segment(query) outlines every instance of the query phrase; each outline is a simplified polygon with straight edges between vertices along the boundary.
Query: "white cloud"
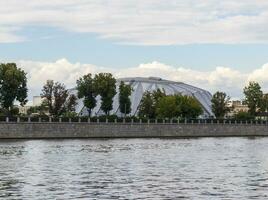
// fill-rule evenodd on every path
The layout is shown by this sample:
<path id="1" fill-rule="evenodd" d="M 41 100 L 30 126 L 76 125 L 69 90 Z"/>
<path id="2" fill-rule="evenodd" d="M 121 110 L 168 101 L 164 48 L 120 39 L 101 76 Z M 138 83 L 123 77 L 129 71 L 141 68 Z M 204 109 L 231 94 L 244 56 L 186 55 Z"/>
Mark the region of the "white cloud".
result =
<path id="1" fill-rule="evenodd" d="M 10 0 L 8 1 L 0 1 L 0 27 L 8 27 L 8 29 L 18 29 L 27 28 L 27 26 L 47 26 L 75 32 L 96 33 L 102 38 L 112 39 L 121 43 L 125 43 L 147 45 L 164 45 L 198 43 L 263 43 L 268 41 L 268 0 L 227 0 L 223 1 L 213 0 L 200 1 L 200 0 L 125 0 L 97 0 L 56 0 L 52 1 L 34 0 Z M 0 29 L 0 42 L 12 40 L 12 36 L 6 36 L 7 32 Z M 18 35 L 12 41 L 17 41 Z"/>
<path id="2" fill-rule="evenodd" d="M 74 87 L 77 79 L 83 75 L 89 73 L 94 74 L 98 72 L 107 71 L 105 68 L 99 67 L 89 64 L 71 63 L 65 58 L 57 60 L 56 62 L 46 62 L 26 61 L 22 60 L 17 62 L 18 66 L 25 70 L 27 73 L 28 82 L 28 86 L 30 90 L 30 94 L 38 95 L 41 93 L 41 89 L 44 84 L 48 79 L 58 81 L 64 83 L 68 87 Z"/>
<path id="3" fill-rule="evenodd" d="M 267 77 L 268 71 L 268 63 L 264 65 L 260 68 L 253 71 L 248 77 L 247 81 L 257 81 L 262 85 L 264 90 L 267 92 L 268 92 L 268 75 Z"/>
<path id="4" fill-rule="evenodd" d="M 268 64 L 266 64 L 260 68 L 249 73 L 245 73 L 226 67 L 217 67 L 213 70 L 209 71 L 200 71 L 187 68 L 170 66 L 156 61 L 149 63 L 141 64 L 136 67 L 131 67 L 123 69 L 114 69 L 96 66 L 91 64 L 72 63 L 65 59 L 60 59 L 54 62 L 19 61 L 17 62 L 19 67 L 23 68 L 28 74 L 28 84 L 30 91 L 30 101 L 32 95 L 39 95 L 42 87 L 48 78 L 64 83 L 70 88 L 75 86 L 77 79 L 83 75 L 89 73 L 110 72 L 114 74 L 116 78 L 125 77 L 146 77 L 153 76 L 175 81 L 179 81 L 194 85 L 208 90 L 213 93 L 218 90 L 227 92 L 231 96 L 237 98 L 242 97 L 242 91 L 244 86 L 250 81 L 258 81 L 267 93 L 268 91 L 268 77 L 264 75 L 268 74 Z"/>

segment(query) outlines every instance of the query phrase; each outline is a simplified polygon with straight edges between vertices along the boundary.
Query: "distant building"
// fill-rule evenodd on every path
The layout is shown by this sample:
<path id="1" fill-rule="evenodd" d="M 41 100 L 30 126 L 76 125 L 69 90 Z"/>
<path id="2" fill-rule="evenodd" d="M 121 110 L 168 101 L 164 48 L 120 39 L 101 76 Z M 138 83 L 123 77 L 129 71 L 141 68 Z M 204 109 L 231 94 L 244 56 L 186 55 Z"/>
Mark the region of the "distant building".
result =
<path id="1" fill-rule="evenodd" d="M 17 107 L 19 108 L 19 113 L 22 114 L 27 115 L 27 111 L 32 107 L 34 107 L 41 106 L 42 102 L 42 100 L 41 96 L 33 96 L 33 98 L 32 105 L 28 105 L 22 106 L 18 105 Z"/>
<path id="2" fill-rule="evenodd" d="M 229 109 L 230 107 L 230 112 L 226 115 L 230 117 L 235 115 L 236 114 L 240 112 L 248 112 L 249 109 L 248 106 L 241 101 L 240 100 L 237 100 L 233 101 L 229 101 L 228 104 Z"/>
<path id="3" fill-rule="evenodd" d="M 42 104 L 42 100 L 43 101 L 41 96 L 33 96 L 33 106 L 39 106 Z"/>
<path id="4" fill-rule="evenodd" d="M 18 106 L 19 112 L 21 114 L 27 115 L 27 111 L 33 106 L 24 105 L 26 106 Z"/>

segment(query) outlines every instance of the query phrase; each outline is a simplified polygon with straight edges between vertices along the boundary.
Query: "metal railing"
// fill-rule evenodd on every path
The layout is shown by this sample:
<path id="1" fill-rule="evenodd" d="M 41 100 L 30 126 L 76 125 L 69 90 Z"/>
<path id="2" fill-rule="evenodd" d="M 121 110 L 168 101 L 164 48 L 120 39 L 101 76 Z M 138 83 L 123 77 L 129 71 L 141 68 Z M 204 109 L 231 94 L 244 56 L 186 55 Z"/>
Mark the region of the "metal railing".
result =
<path id="1" fill-rule="evenodd" d="M 100 118 L 95 117 L 91 118 L 85 117 L 75 117 L 71 118 L 65 117 L 0 117 L 0 123 L 90 123 L 95 124 L 112 123 L 135 124 L 224 124 L 229 125 L 227 124 L 248 125 L 252 124 L 257 125 L 268 125 L 268 121 L 266 120 L 246 120 L 224 119 L 156 119 L 134 118 L 115 118 L 113 119 L 100 117 Z"/>

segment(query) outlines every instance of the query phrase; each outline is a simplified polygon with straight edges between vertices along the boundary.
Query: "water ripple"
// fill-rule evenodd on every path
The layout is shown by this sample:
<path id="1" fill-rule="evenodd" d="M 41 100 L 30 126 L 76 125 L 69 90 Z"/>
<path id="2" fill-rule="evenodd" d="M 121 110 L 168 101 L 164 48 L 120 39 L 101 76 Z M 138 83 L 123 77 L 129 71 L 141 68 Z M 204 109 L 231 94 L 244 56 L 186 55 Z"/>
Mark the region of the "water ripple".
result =
<path id="1" fill-rule="evenodd" d="M 268 138 L 204 138 L 198 139 L 169 140 L 165 139 L 140 139 L 90 140 L 35 140 L 31 141 L 23 140 L 0 140 L 0 198 L 9 200 L 18 199 L 129 199 L 151 199 L 155 200 L 170 199 L 210 199 L 214 200 L 221 199 L 267 199 L 268 195 Z"/>

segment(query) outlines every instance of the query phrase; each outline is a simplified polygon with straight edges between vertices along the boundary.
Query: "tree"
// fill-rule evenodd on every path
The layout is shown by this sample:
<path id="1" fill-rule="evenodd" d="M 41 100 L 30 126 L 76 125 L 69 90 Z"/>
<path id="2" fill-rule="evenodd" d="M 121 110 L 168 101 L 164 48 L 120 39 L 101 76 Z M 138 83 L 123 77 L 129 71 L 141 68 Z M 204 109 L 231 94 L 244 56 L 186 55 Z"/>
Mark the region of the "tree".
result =
<path id="1" fill-rule="evenodd" d="M 69 95 L 69 96 L 66 103 L 66 112 L 75 112 L 75 109 L 78 103 L 77 102 L 77 97 L 73 94 Z"/>
<path id="2" fill-rule="evenodd" d="M 181 111 L 179 105 L 178 106 L 176 96 L 172 95 L 168 95 L 170 96 L 167 96 L 160 98 L 158 104 L 157 102 L 156 113 L 157 117 L 162 118 L 172 118 L 177 117 L 179 116 Z"/>
<path id="3" fill-rule="evenodd" d="M 43 106 L 45 105 L 41 105 L 39 106 L 34 106 L 30 107 L 27 111 L 27 115 L 37 114 L 40 115 L 46 115 L 46 114 L 48 111 L 47 107 Z"/>
<path id="4" fill-rule="evenodd" d="M 230 99 L 230 98 L 226 93 L 217 91 L 213 96 L 211 101 L 212 103 L 212 110 L 216 118 L 223 118 L 230 110 L 230 108 L 228 106 L 228 102 Z"/>
<path id="5" fill-rule="evenodd" d="M 139 105 L 139 109 L 137 110 L 139 110 L 138 114 L 140 117 L 155 118 L 155 109 L 153 103 L 154 103 L 152 95 L 153 94 L 148 91 L 144 93 L 142 97 L 141 101 Z"/>
<path id="6" fill-rule="evenodd" d="M 125 114 L 125 116 L 131 112 L 131 102 L 130 97 L 132 90 L 131 86 L 126 84 L 122 81 L 121 80 L 119 87 L 119 106 L 120 112 Z"/>
<path id="7" fill-rule="evenodd" d="M 78 98 L 84 98 L 83 101 L 85 107 L 86 107 L 88 111 L 88 115 L 91 116 L 92 109 L 96 106 L 96 98 L 97 94 L 95 80 L 93 79 L 91 74 L 90 73 L 86 75 L 85 75 L 77 81 Z"/>
<path id="8" fill-rule="evenodd" d="M 28 93 L 27 85 L 27 81 L 26 74 L 22 69 L 18 68 L 17 67 L 15 63 L 9 63 L 5 64 L 0 64 L 0 101 L 1 107 L 7 110 L 9 110 L 13 107 L 14 101 L 19 101 L 21 106 L 25 105 L 27 102 L 27 91 Z"/>
<path id="9" fill-rule="evenodd" d="M 261 101 L 260 110 L 262 112 L 268 112 L 268 94 L 264 94 Z"/>
<path id="10" fill-rule="evenodd" d="M 163 88 L 163 90 L 162 90 L 158 88 L 158 89 L 153 91 L 152 94 L 153 102 L 153 106 L 155 111 L 155 115 L 156 113 L 157 104 L 159 103 L 160 99 L 166 96 L 166 94 Z"/>
<path id="11" fill-rule="evenodd" d="M 46 84 L 43 86 L 42 93 L 40 94 L 43 99 L 44 97 L 44 99 L 42 103 L 43 108 L 44 107 L 48 107 L 48 112 L 51 114 L 53 114 L 54 110 L 53 112 L 53 97 L 54 81 L 52 80 L 47 80 Z"/>
<path id="12" fill-rule="evenodd" d="M 249 120 L 254 119 L 254 117 L 250 115 L 250 113 L 242 111 L 240 111 L 234 115 L 234 118 L 237 120 Z"/>
<path id="13" fill-rule="evenodd" d="M 175 94 L 177 95 L 172 95 L 164 96 L 160 99 L 156 106 L 157 107 L 156 109 L 157 117 L 164 118 L 176 118 L 180 117 L 187 118 L 195 118 L 202 114 L 203 110 L 200 104 L 194 97 L 179 95 Z"/>
<path id="14" fill-rule="evenodd" d="M 156 118 L 157 114 L 156 115 L 157 105 L 162 97 L 166 96 L 165 91 L 163 91 L 159 89 L 156 90 L 152 92 L 150 92 L 148 91 L 144 93 L 139 106 L 139 116 L 142 117 L 152 118 Z"/>
<path id="15" fill-rule="evenodd" d="M 203 112 L 202 106 L 201 105 L 198 100 L 193 97 L 184 95 L 175 95 L 176 99 L 177 102 L 176 102 L 180 109 L 180 116 L 184 118 L 196 118 L 202 114 Z"/>
<path id="16" fill-rule="evenodd" d="M 63 117 L 75 117 L 77 116 L 76 109 L 75 109 L 78 103 L 77 102 L 77 98 L 74 94 L 70 94 L 72 95 L 69 95 L 68 99 L 66 100 L 64 112 L 62 114 Z"/>
<path id="17" fill-rule="evenodd" d="M 263 93 L 260 86 L 257 82 L 250 82 L 248 86 L 244 88 L 245 101 L 249 108 L 249 113 L 253 116 L 255 116 L 258 108 L 262 107 L 261 106 L 263 95 Z"/>
<path id="18" fill-rule="evenodd" d="M 109 115 L 110 111 L 113 109 L 113 97 L 115 96 L 116 92 L 116 80 L 112 75 L 111 73 L 100 73 L 96 75 L 95 74 L 94 82 L 95 80 L 97 95 L 98 93 L 101 97 L 101 110 L 107 115 Z"/>
<path id="19" fill-rule="evenodd" d="M 68 91 L 65 87 L 65 85 L 58 82 L 53 83 L 55 82 L 52 80 L 48 80 L 46 84 L 43 87 L 42 91 L 41 96 L 44 100 L 43 101 L 42 106 L 48 107 L 48 112 L 49 110 L 50 115 L 57 116 L 61 116 L 65 111 L 66 113 L 67 107 L 71 108 L 75 105 L 70 105 L 73 104 L 77 103 L 76 102 L 74 99 L 74 97 L 71 97 L 71 101 L 67 102 L 69 95 Z"/>

